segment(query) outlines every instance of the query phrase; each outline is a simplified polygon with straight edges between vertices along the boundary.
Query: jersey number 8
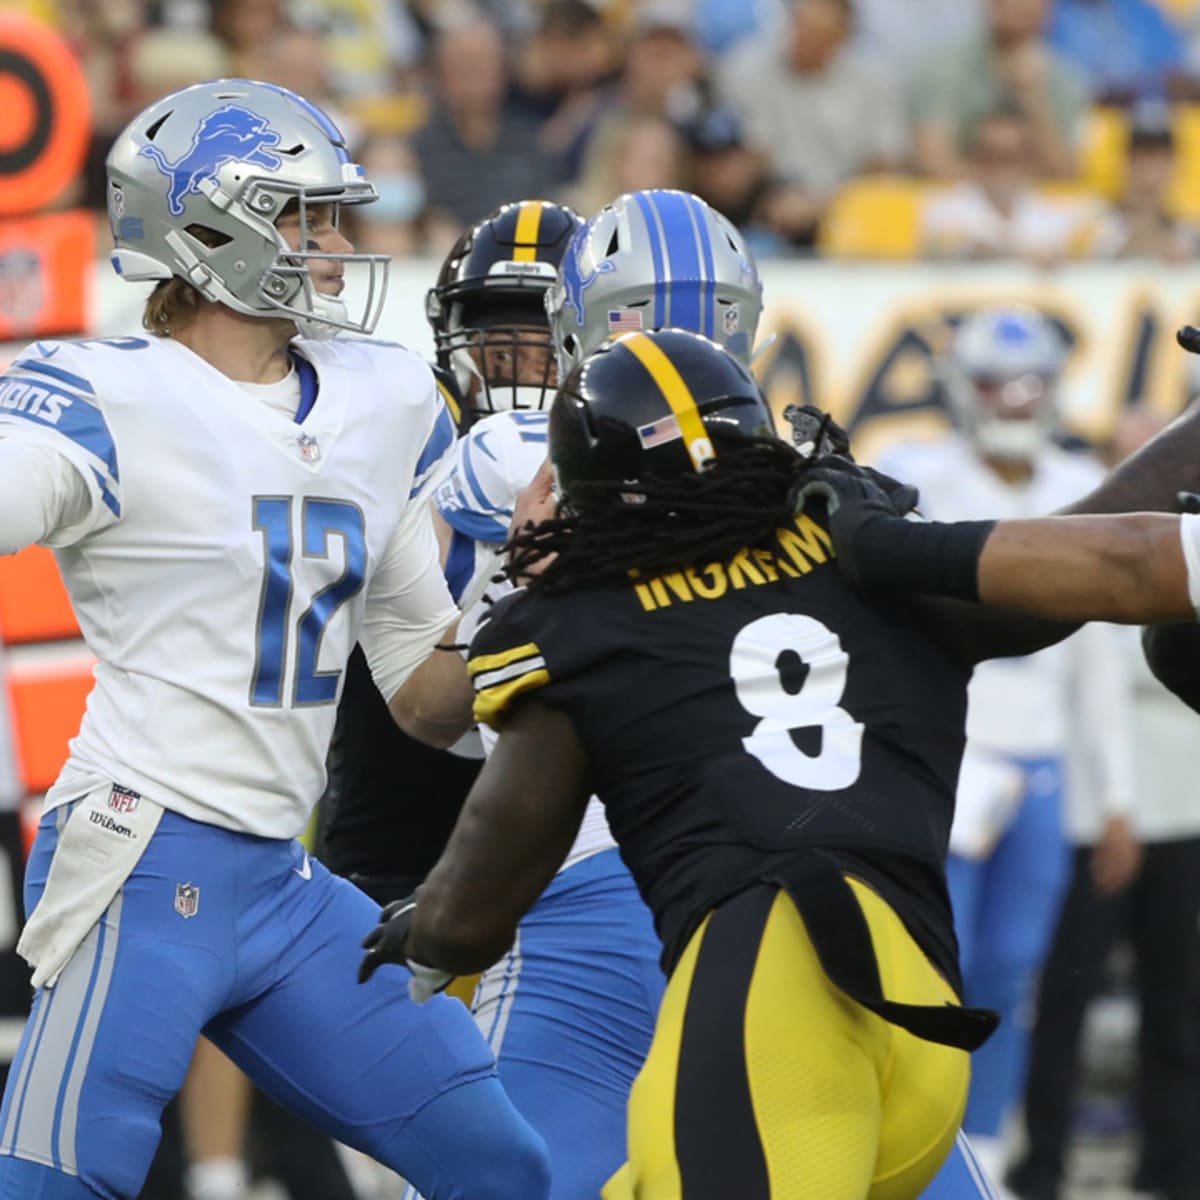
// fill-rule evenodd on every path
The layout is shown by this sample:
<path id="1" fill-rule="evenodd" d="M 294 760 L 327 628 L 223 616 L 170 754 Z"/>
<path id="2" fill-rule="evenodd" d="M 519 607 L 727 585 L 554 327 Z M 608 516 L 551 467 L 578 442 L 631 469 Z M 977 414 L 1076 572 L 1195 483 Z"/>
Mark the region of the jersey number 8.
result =
<path id="1" fill-rule="evenodd" d="M 835 633 L 818 620 L 801 614 L 778 613 L 758 619 L 743 627 L 732 642 L 730 670 L 739 702 L 750 714 L 762 718 L 742 744 L 776 777 L 797 787 L 827 791 L 840 790 L 853 784 L 860 774 L 863 726 L 839 706 L 846 684 L 848 657 Z M 811 755 L 798 748 L 792 732 L 814 728 L 820 731 L 819 749 Z"/>

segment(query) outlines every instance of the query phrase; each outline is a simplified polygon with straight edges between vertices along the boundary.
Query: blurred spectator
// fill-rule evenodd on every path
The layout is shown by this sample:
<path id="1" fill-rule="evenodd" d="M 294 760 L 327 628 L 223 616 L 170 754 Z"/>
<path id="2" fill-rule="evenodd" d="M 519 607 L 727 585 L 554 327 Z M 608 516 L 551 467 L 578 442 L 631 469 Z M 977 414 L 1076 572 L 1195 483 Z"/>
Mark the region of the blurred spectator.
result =
<path id="1" fill-rule="evenodd" d="M 262 51 L 274 34 L 282 30 L 288 24 L 284 0 L 212 0 L 210 29 L 227 48 L 231 73 L 235 77 L 255 79 L 263 77 Z"/>
<path id="2" fill-rule="evenodd" d="M 967 163 L 968 178 L 927 200 L 922 213 L 921 248 L 926 257 L 974 259 L 1017 257 L 1045 266 L 1068 257 L 1077 257 L 1089 250 L 1102 212 L 1100 202 L 1088 196 L 1050 200 L 1034 188 L 1028 122 L 1020 113 L 999 111 L 978 121 L 968 144 Z"/>
<path id="3" fill-rule="evenodd" d="M 314 103 L 331 118 L 341 131 L 352 153 L 356 153 L 361 137 L 361 131 L 357 122 L 345 109 L 333 91 L 326 38 L 314 29 L 285 25 L 269 33 L 257 53 L 258 78 L 288 88 Z"/>
<path id="4" fill-rule="evenodd" d="M 738 226 L 756 258 L 786 253 L 787 243 L 763 224 L 760 218 L 763 203 L 772 188 L 764 155 L 745 144 L 740 123 L 733 111 L 723 108 L 708 109 L 683 129 L 691 157 L 691 189 Z"/>
<path id="5" fill-rule="evenodd" d="M 794 244 L 811 245 L 823 208 L 841 183 L 864 171 L 887 167 L 903 160 L 908 147 L 902 102 L 884 75 L 851 50 L 848 42 L 853 16 L 851 0 L 793 0 L 790 25 L 782 38 L 756 38 L 738 47 L 717 66 L 718 90 L 723 100 L 744 119 L 748 142 L 766 154 L 773 175 L 781 185 L 769 197 L 764 215 L 770 227 Z"/>
<path id="6" fill-rule="evenodd" d="M 590 216 L 615 197 L 626 192 L 655 188 L 684 188 L 687 184 L 686 147 L 676 128 L 664 118 L 649 114 L 623 116 L 620 120 L 609 121 L 589 145 L 581 178 L 567 198 L 581 213 Z"/>
<path id="7" fill-rule="evenodd" d="M 1172 215 L 1167 205 L 1167 195 L 1176 167 L 1176 149 L 1169 110 L 1164 106 L 1142 104 L 1131 113 L 1124 190 L 1120 204 L 1101 222 L 1094 249 L 1096 257 L 1121 258 L 1149 257 L 1175 263 L 1195 258 L 1200 249 L 1200 228 Z"/>
<path id="8" fill-rule="evenodd" d="M 209 79 L 218 78 L 229 74 L 228 60 L 223 46 L 214 36 L 201 32 L 188 32 L 170 29 L 149 30 L 138 38 L 131 48 L 128 64 L 129 92 L 134 105 L 139 110 L 168 92 Z"/>
<path id="9" fill-rule="evenodd" d="M 514 107 L 508 97 L 508 74 L 503 43 L 494 23 L 476 14 L 449 26 L 437 35 L 433 48 L 434 104 L 429 122 L 415 135 L 414 144 L 426 184 L 431 221 L 437 233 L 437 246 L 430 247 L 432 253 L 486 213 L 515 197 L 541 197 L 553 192 L 562 175 L 555 160 L 537 146 L 537 122 Z"/>
<path id="10" fill-rule="evenodd" d="M 635 12 L 623 70 L 589 130 L 583 147 L 576 184 L 569 194 L 570 202 L 586 217 L 625 190 L 662 186 L 683 186 L 685 149 L 671 122 L 687 119 L 701 108 L 702 59 L 691 37 L 691 16 L 688 0 L 646 0 Z M 620 180 L 641 180 L 624 187 Z"/>
<path id="11" fill-rule="evenodd" d="M 552 0 L 544 7 L 538 29 L 520 46 L 515 68 L 520 102 L 542 122 L 540 141 L 544 150 L 563 159 L 566 175 L 574 177 L 580 170 L 583 146 L 590 129 L 607 98 L 603 84 L 614 75 L 620 48 L 597 10 L 586 0 Z"/>
<path id="12" fill-rule="evenodd" d="M 1051 0 L 989 0 L 989 27 L 981 35 L 944 50 L 917 71 L 911 91 L 917 170 L 933 177 L 952 178 L 965 173 L 964 151 L 976 123 L 1001 109 L 1015 109 L 1026 117 L 1030 134 L 1032 171 L 1039 177 L 1068 178 L 1075 175 L 1081 124 L 1087 108 L 1087 88 L 1075 69 L 1052 51 L 1044 37 Z"/>
<path id="13" fill-rule="evenodd" d="M 323 34 L 332 90 L 345 99 L 386 95 L 397 82 L 397 72 L 415 68 L 425 47 L 420 33 L 405 4 L 391 0 L 290 0 L 289 15 L 298 26 L 315 30 Z"/>
<path id="14" fill-rule="evenodd" d="M 380 199 L 371 204 L 351 207 L 344 215 L 353 217 L 353 241 L 359 250 L 370 253 L 382 253 L 398 258 L 414 255 L 418 251 L 419 223 L 425 204 L 425 189 L 416 156 L 409 142 L 403 137 L 385 134 L 372 137 L 359 152 L 359 159 L 367 176 L 377 187 Z"/>
<path id="15" fill-rule="evenodd" d="M 934 53 L 980 35 L 984 25 L 986 0 L 856 0 L 855 43 L 877 66 L 889 71 L 899 84 L 907 87 L 916 69 L 931 59 Z"/>
<path id="16" fill-rule="evenodd" d="M 637 6 L 626 52 L 626 59 L 620 82 L 618 106 L 628 113 L 662 116 L 677 120 L 689 118 L 698 111 L 702 102 L 700 81 L 703 75 L 703 58 L 693 36 L 694 23 L 689 0 L 644 0 Z"/>
<path id="17" fill-rule="evenodd" d="M 139 105 L 132 97 L 129 63 L 133 48 L 145 28 L 144 5 L 138 0 L 114 0 L 110 3 L 95 4 L 87 0 L 59 0 L 60 26 L 85 71 L 92 105 L 92 131 L 78 195 L 70 200 L 101 211 L 106 204 L 105 158 L 115 136 L 138 111 Z"/>
<path id="18" fill-rule="evenodd" d="M 694 0 L 695 36 L 698 44 L 706 51 L 714 55 L 726 53 L 734 44 L 742 39 L 756 34 L 777 33 L 784 27 L 787 15 L 787 0 Z"/>
<path id="19" fill-rule="evenodd" d="M 1055 0 L 1048 36 L 1050 47 L 1079 70 L 1088 84 L 1093 103 L 1127 104 L 1138 99 L 1166 97 L 1172 77 L 1183 70 L 1186 46 L 1183 36 L 1159 6 L 1147 0 Z"/>

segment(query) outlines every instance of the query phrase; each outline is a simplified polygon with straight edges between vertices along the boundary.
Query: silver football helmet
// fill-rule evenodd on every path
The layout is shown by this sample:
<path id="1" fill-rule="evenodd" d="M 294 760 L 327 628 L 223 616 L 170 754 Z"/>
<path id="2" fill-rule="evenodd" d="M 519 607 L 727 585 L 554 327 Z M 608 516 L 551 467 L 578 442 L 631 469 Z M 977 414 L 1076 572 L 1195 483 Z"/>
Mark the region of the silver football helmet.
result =
<path id="1" fill-rule="evenodd" d="M 349 156 L 342 133 L 319 108 L 285 88 L 253 80 L 225 79 L 194 85 L 167 95 L 146 108 L 116 139 L 107 159 L 109 216 L 115 245 L 112 260 L 115 271 L 129 281 L 183 278 L 208 299 L 250 316 L 292 318 L 306 337 L 327 338 L 342 330 L 369 335 L 377 321 L 386 295 L 387 255 L 320 253 L 307 244 L 298 250 L 288 245 L 274 225 L 287 204 L 297 202 L 301 231 L 308 229 L 306 208 L 316 204 L 339 206 L 373 202 L 379 193 Z M 347 265 L 347 286 L 357 298 L 353 316 L 344 300 L 316 291 L 308 266 L 316 259 L 335 259 Z"/>
<path id="2" fill-rule="evenodd" d="M 1048 442 L 1057 424 L 1056 389 L 1067 350 L 1062 338 L 1051 322 L 1034 308 L 1009 305 L 984 308 L 962 320 L 943 370 L 948 393 L 958 424 L 983 454 L 997 459 L 1030 460 Z"/>
<path id="3" fill-rule="evenodd" d="M 546 297 L 561 379 L 609 337 L 631 331 L 677 328 L 708 336 L 748 364 L 762 310 L 762 286 L 754 260 L 737 227 L 699 197 L 677 190 L 655 189 L 624 194 L 605 206 L 576 232 L 563 257 L 555 285 Z"/>

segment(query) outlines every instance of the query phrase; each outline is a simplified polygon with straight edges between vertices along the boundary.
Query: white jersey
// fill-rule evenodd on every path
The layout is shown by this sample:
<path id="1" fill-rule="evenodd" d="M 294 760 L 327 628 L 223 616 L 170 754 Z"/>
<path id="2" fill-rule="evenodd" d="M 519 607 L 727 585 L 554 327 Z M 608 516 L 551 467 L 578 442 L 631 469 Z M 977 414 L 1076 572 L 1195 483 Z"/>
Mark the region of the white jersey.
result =
<path id="1" fill-rule="evenodd" d="M 529 484 L 546 458 L 548 413 L 507 411 L 494 414 L 476 423 L 458 443 L 449 472 L 435 494 L 435 504 L 455 533 L 446 564 L 446 575 L 458 595 L 476 570 L 487 570 L 494 561 L 494 550 L 507 540 L 517 496 Z M 588 856 L 615 847 L 603 806 L 594 796 L 589 802 L 580 830 L 561 870 Z M 508 581 L 490 582 L 481 599 L 465 611 L 459 630 L 460 641 L 469 642 L 484 611 L 513 588 Z M 490 753 L 499 735 L 488 727 L 480 726 L 485 753 Z"/>
<path id="2" fill-rule="evenodd" d="M 1095 623 L 1057 645 L 1030 656 L 984 662 L 976 668 L 969 689 L 967 745 L 955 819 L 955 839 L 989 811 L 1006 821 L 1020 787 L 997 759 L 1087 757 L 1093 794 L 1101 812 L 1127 812 L 1132 802 L 1132 760 L 1128 715 L 1132 684 L 1118 629 Z M 919 487 L 921 512 L 931 520 L 1016 519 L 1044 516 L 1088 493 L 1104 476 L 1096 460 L 1048 445 L 1039 454 L 1029 484 L 1015 487 L 1001 480 L 963 436 L 952 434 L 935 441 L 895 446 L 878 463 L 885 472 Z"/>
<path id="3" fill-rule="evenodd" d="M 83 633 L 99 664 L 81 729 L 48 805 L 72 799 L 97 779 L 116 781 L 194 819 L 262 836 L 285 837 L 301 833 L 324 786 L 325 761 L 346 662 L 355 641 L 363 641 L 382 691 L 390 696 L 457 615 L 438 569 L 436 541 L 421 488 L 453 444 L 453 426 L 423 361 L 403 348 L 364 341 L 294 342 L 304 389 L 296 421 L 257 400 L 186 347 L 168 338 L 140 337 L 32 346 L 0 379 L 0 444 L 53 452 L 86 482 L 88 503 L 41 538 L 54 548 Z"/>

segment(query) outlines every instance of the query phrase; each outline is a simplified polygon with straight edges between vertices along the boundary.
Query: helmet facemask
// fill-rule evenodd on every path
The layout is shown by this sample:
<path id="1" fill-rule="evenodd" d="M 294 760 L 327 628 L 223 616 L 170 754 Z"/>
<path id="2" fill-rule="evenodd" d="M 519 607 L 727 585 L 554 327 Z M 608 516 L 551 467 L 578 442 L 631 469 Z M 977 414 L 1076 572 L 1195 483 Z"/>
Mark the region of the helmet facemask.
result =
<path id="1" fill-rule="evenodd" d="M 484 415 L 500 411 L 541 411 L 548 408 L 556 390 L 558 371 L 539 293 L 530 293 L 514 301 L 485 291 L 466 301 L 452 301 L 444 326 L 434 336 L 440 360 L 452 370 L 469 407 Z"/>

